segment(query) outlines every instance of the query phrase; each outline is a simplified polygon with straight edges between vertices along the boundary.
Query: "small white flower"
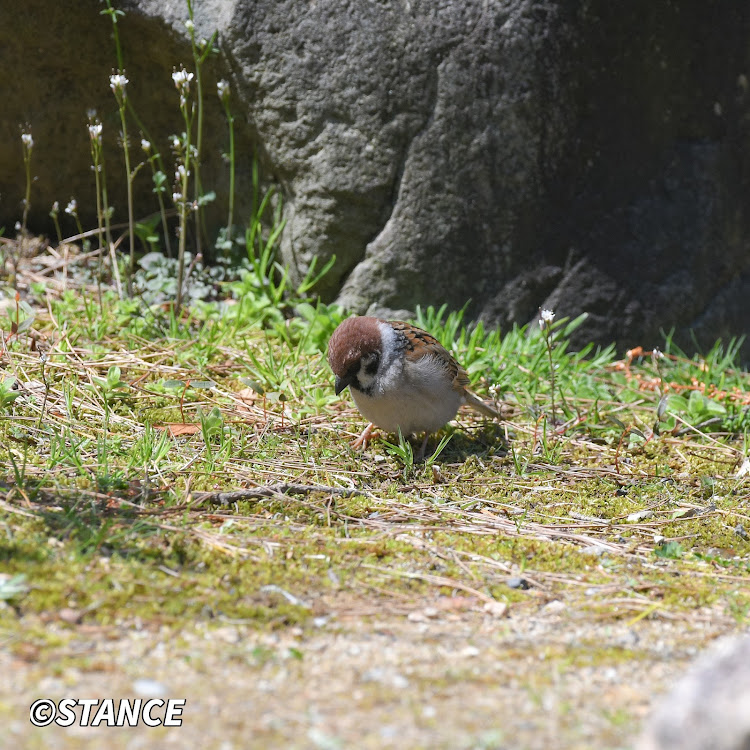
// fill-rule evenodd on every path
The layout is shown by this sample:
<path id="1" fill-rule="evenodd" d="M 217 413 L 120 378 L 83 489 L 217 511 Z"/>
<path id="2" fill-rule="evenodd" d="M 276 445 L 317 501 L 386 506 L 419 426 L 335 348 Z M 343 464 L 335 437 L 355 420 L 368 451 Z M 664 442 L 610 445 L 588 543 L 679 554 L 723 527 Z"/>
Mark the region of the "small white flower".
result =
<path id="1" fill-rule="evenodd" d="M 20 221 L 16 221 L 15 226 L 15 230 L 17 231 L 21 231 L 22 226 Z"/>
<path id="2" fill-rule="evenodd" d="M 146 139 L 141 139 L 141 147 L 144 152 L 149 153 L 151 149 L 151 143 Z"/>
<path id="3" fill-rule="evenodd" d="M 59 202 L 55 200 L 52 206 L 52 212 L 56 214 L 59 213 Z"/>
<path id="4" fill-rule="evenodd" d="M 123 94 L 124 97 L 125 93 L 125 88 L 129 82 L 129 80 L 124 73 L 118 73 L 110 76 L 110 86 L 113 92 L 117 94 L 118 92 Z"/>
<path id="5" fill-rule="evenodd" d="M 655 347 L 652 351 L 652 356 L 654 360 L 658 360 L 664 358 L 664 355 L 659 348 Z"/>
<path id="6" fill-rule="evenodd" d="M 175 136 L 172 141 L 173 148 L 176 150 L 179 150 L 181 146 L 181 142 L 179 138 Z"/>
<path id="7" fill-rule="evenodd" d="M 228 81 L 224 80 L 220 80 L 217 84 L 217 91 L 219 98 L 223 100 L 227 96 L 229 95 L 230 91 L 230 87 Z"/>
<path id="8" fill-rule="evenodd" d="M 188 19 L 185 23 L 185 28 L 191 33 L 194 29 L 194 23 L 192 20 Z"/>
<path id="9" fill-rule="evenodd" d="M 189 173 L 189 171 L 186 172 L 185 165 L 181 164 L 177 166 L 175 174 L 177 181 L 182 182 Z"/>
<path id="10" fill-rule="evenodd" d="M 70 202 L 68 204 L 65 209 L 65 213 L 66 213 L 72 216 L 75 216 L 77 212 L 77 202 L 75 198 L 71 198 Z"/>
<path id="11" fill-rule="evenodd" d="M 173 192 L 172 197 L 174 203 L 176 204 L 182 201 L 183 195 L 179 192 Z"/>
<path id="12" fill-rule="evenodd" d="M 101 137 L 103 128 L 102 123 L 97 122 L 93 124 L 89 125 L 89 131 L 91 139 L 96 142 L 101 143 Z"/>
<path id="13" fill-rule="evenodd" d="M 30 151 L 33 147 L 34 142 L 31 133 L 22 133 L 21 137 L 23 145 Z"/>
<path id="14" fill-rule="evenodd" d="M 182 68 L 181 70 L 172 72 L 172 76 L 173 80 L 178 90 L 188 89 L 190 81 L 194 78 L 194 74 L 189 72 Z"/>
<path id="15" fill-rule="evenodd" d="M 554 321 L 555 314 L 552 310 L 548 309 L 543 309 L 541 312 L 541 319 L 545 322 L 550 324 Z"/>

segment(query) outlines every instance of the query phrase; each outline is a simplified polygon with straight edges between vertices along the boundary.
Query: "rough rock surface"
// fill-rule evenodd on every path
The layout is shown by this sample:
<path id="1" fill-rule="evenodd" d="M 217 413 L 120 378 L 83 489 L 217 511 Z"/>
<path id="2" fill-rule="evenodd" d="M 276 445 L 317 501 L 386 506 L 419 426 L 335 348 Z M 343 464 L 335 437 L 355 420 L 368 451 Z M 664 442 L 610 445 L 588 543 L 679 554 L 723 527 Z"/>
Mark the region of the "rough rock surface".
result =
<path id="1" fill-rule="evenodd" d="M 471 298 L 470 314 L 503 324 L 531 320 L 539 306 L 553 307 L 560 315 L 591 314 L 582 337 L 630 344 L 659 345 L 662 330 L 676 329 L 678 341 L 690 347 L 693 334 L 703 345 L 750 328 L 750 183 L 750 46 L 750 6 L 741 0 L 613 3 L 607 1 L 465 0 L 300 3 L 293 0 L 218 0 L 196 4 L 196 27 L 205 37 L 218 28 L 222 56 L 207 76 L 210 91 L 216 73 L 232 79 L 239 143 L 240 217 L 249 204 L 248 175 L 256 148 L 267 179 L 279 183 L 287 222 L 282 244 L 285 258 L 301 274 L 314 257 L 339 259 L 323 290 L 358 311 L 444 303 L 458 309 Z M 48 0 L 30 0 L 22 17 L 7 7 L 0 15 L 0 68 L 6 76 L 6 99 L 0 121 L 0 219 L 9 227 L 18 218 L 23 186 L 17 124 L 31 121 L 39 153 L 32 219 L 43 229 L 49 204 L 71 192 L 92 199 L 83 113 L 92 105 L 110 113 L 104 127 L 113 135 L 117 129 L 107 77 L 113 65 L 108 23 L 95 0 L 81 0 L 74 15 Z M 127 0 L 121 25 L 126 63 L 139 113 L 161 140 L 180 126 L 170 68 L 189 59 L 182 1 Z M 217 186 L 216 216 L 222 216 L 226 169 L 205 159 L 206 182 Z M 208 153 L 225 149 L 225 132 L 206 131 Z M 207 122 L 223 122 L 214 96 Z M 141 188 L 139 209 L 147 210 L 148 189 Z"/>
<path id="2" fill-rule="evenodd" d="M 747 750 L 750 746 L 750 634 L 743 637 L 729 637 L 722 640 L 701 657 L 661 704 L 649 722 L 637 750 Z"/>

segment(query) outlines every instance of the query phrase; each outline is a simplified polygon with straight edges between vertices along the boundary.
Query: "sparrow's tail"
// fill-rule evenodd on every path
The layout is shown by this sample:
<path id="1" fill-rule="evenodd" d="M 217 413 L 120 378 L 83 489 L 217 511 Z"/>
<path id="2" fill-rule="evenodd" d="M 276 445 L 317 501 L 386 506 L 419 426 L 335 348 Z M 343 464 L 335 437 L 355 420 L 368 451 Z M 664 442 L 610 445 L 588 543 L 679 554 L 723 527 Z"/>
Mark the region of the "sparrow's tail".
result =
<path id="1" fill-rule="evenodd" d="M 465 403 L 478 412 L 492 419 L 497 419 L 501 417 L 500 413 L 493 407 L 483 401 L 479 397 L 468 391 L 465 392 Z"/>

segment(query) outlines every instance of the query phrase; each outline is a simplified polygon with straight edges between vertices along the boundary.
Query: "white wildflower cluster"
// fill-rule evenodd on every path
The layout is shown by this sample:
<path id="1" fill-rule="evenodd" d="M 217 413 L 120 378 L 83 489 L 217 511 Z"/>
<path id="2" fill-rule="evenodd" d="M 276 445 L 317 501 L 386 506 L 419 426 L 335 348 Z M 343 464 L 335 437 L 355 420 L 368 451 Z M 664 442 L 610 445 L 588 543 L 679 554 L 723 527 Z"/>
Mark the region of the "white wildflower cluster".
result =
<path id="1" fill-rule="evenodd" d="M 183 68 L 173 72 L 172 77 L 176 87 L 180 95 L 180 105 L 183 109 L 187 103 L 187 96 L 189 92 L 190 84 L 194 77 L 194 75 Z"/>
<path id="2" fill-rule="evenodd" d="M 217 91 L 219 98 L 223 101 L 229 96 L 230 92 L 230 86 L 227 80 L 220 80 L 217 84 Z"/>
<path id="3" fill-rule="evenodd" d="M 555 314 L 552 310 L 548 309 L 542 309 L 540 312 L 539 327 L 543 330 L 547 327 L 551 326 L 555 316 Z"/>
<path id="4" fill-rule="evenodd" d="M 75 198 L 71 198 L 71 199 L 65 209 L 65 213 L 72 216 L 77 216 L 77 202 Z"/>
<path id="5" fill-rule="evenodd" d="M 498 384 L 494 384 L 488 387 L 489 392 L 493 399 L 497 400 L 499 394 L 501 390 L 501 386 Z"/>
<path id="6" fill-rule="evenodd" d="M 33 148 L 34 142 L 31 133 L 24 132 L 21 136 L 22 143 L 25 149 L 29 151 Z"/>
<path id="7" fill-rule="evenodd" d="M 151 143 L 147 139 L 143 138 L 141 140 L 141 147 L 143 151 L 147 154 L 149 154 L 151 150 Z"/>
<path id="8" fill-rule="evenodd" d="M 175 187 L 172 196 L 173 201 L 175 204 L 179 204 L 185 201 L 184 187 L 190 175 L 190 170 L 187 170 L 184 164 L 178 164 L 175 170 Z"/>
<path id="9" fill-rule="evenodd" d="M 92 122 L 88 127 L 90 137 L 92 141 L 98 144 L 101 144 L 102 138 L 102 133 L 103 127 L 101 122 Z"/>
<path id="10" fill-rule="evenodd" d="M 126 87 L 129 82 L 129 80 L 124 73 L 118 73 L 110 75 L 110 86 L 113 92 L 118 98 L 122 97 L 123 101 L 126 97 Z"/>
<path id="11" fill-rule="evenodd" d="M 183 68 L 178 71 L 174 71 L 172 75 L 173 80 L 178 90 L 185 88 L 189 88 L 189 83 L 194 79 L 194 74 L 189 72 Z"/>
<path id="12" fill-rule="evenodd" d="M 191 33 L 191 35 L 194 30 L 194 23 L 192 20 L 188 19 L 185 23 L 185 28 Z"/>

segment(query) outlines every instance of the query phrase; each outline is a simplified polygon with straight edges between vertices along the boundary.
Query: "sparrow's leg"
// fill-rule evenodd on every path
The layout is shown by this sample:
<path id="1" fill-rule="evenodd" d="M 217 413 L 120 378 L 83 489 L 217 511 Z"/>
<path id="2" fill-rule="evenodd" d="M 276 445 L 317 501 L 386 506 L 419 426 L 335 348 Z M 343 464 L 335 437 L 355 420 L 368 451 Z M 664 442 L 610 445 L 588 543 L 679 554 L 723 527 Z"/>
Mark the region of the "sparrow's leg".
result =
<path id="1" fill-rule="evenodd" d="M 361 448 L 365 451 L 372 437 L 374 423 L 370 422 L 362 433 L 352 444 L 352 448 L 356 450 Z"/>
<path id="2" fill-rule="evenodd" d="M 425 436 L 420 448 L 417 453 L 414 460 L 418 463 L 422 463 L 425 458 L 426 449 L 430 435 L 430 433 L 426 431 Z"/>

